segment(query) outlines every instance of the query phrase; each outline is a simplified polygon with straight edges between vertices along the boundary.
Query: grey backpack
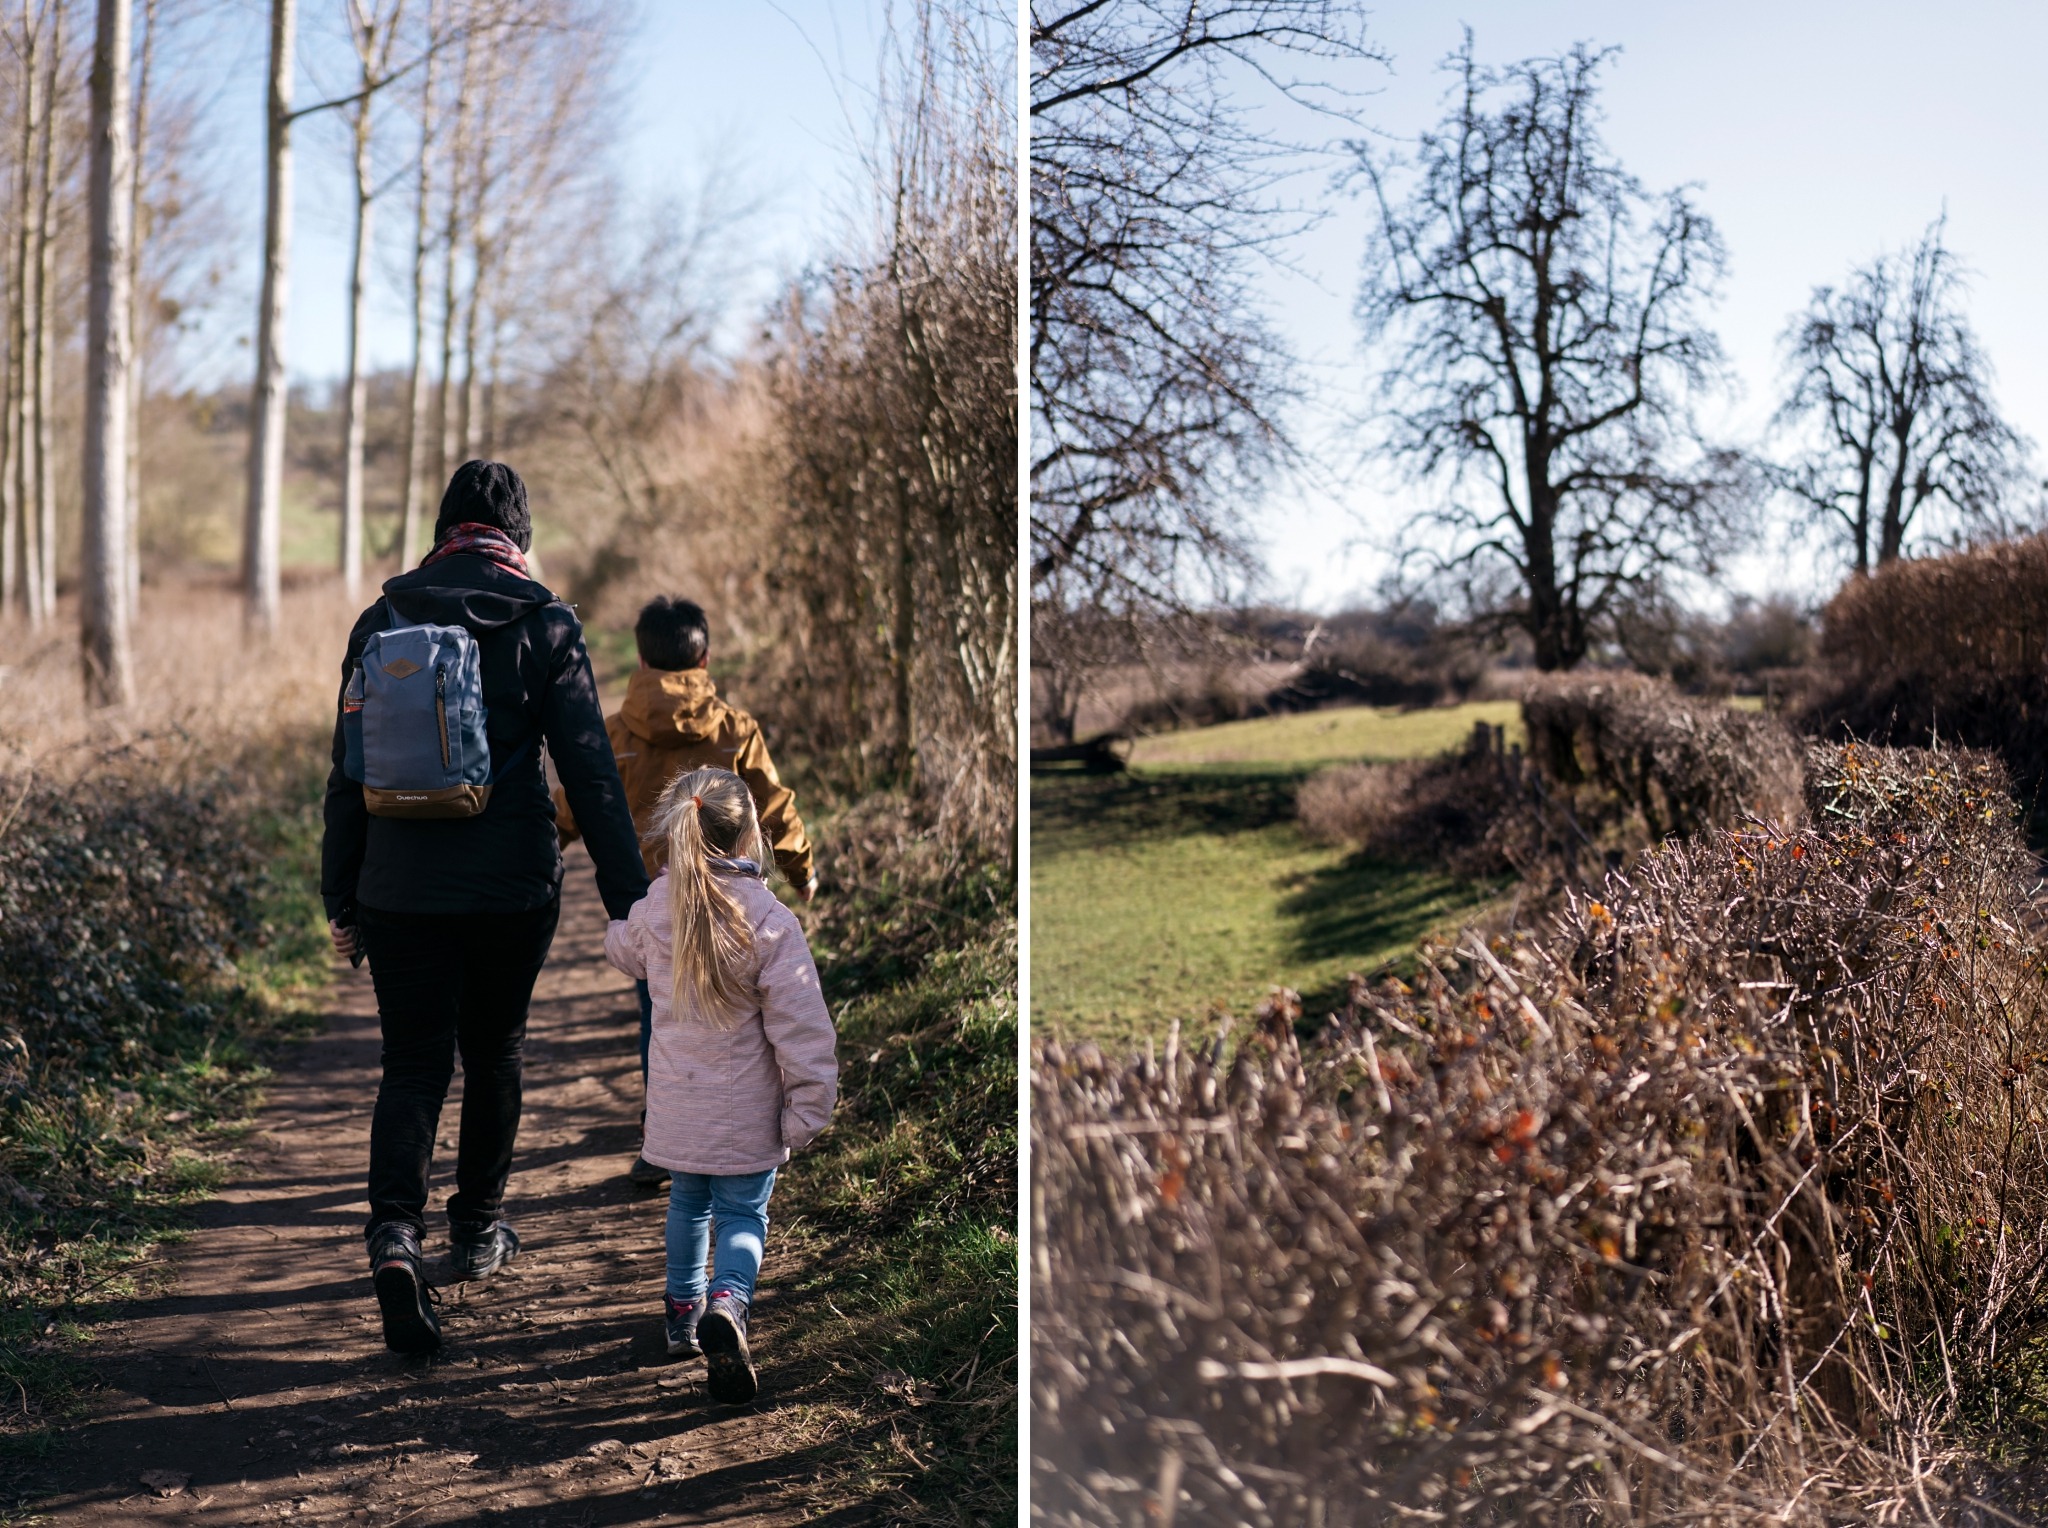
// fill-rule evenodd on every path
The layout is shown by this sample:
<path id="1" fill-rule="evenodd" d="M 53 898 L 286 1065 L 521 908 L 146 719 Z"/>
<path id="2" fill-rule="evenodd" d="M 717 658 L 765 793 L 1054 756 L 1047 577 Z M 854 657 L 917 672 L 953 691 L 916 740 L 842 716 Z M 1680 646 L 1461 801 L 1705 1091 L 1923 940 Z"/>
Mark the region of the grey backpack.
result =
<path id="1" fill-rule="evenodd" d="M 427 624 L 400 626 L 371 634 L 347 685 L 343 699 L 344 773 L 362 784 L 366 808 L 372 815 L 403 818 L 465 818 L 481 814 L 489 802 L 493 781 L 478 651 L 474 636 L 463 626 Z"/>

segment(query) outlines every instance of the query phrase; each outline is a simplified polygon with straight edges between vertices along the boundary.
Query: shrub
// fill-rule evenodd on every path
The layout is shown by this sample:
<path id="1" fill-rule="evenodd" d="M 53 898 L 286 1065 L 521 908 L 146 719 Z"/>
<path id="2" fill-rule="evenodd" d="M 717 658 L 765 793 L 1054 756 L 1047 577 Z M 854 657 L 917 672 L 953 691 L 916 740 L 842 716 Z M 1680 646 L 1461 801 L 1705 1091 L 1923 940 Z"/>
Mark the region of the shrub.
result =
<path id="1" fill-rule="evenodd" d="M 1802 729 L 1836 740 L 1858 737 L 1887 744 L 1931 746 L 1938 740 L 2000 753 L 2024 797 L 2037 796 L 2048 767 L 2048 537 L 2034 536 L 1940 557 L 1892 562 L 1871 576 L 1851 578 L 1823 610 L 1820 650 L 1824 673 L 1792 713 Z"/>
<path id="2" fill-rule="evenodd" d="M 1468 698 L 1484 676 L 1486 665 L 1482 648 L 1462 629 L 1440 623 L 1434 608 L 1426 604 L 1405 604 L 1377 610 L 1365 609 L 1343 612 L 1324 623 L 1324 639 L 1310 643 L 1300 671 L 1266 697 L 1268 709 L 1283 711 L 1313 709 L 1333 705 L 1370 705 L 1412 708 L 1451 703 Z"/>
<path id="3" fill-rule="evenodd" d="M 311 883 L 318 814 L 284 807 L 241 777 L 178 785 L 100 768 L 65 785 L 0 778 L 0 1378 L 20 1400 L 0 1431 L 32 1430 L 67 1407 L 82 1385 L 74 1323 L 133 1290 L 129 1269 L 214 1177 L 214 1166 L 192 1150 L 208 1126 L 241 1113 L 261 1075 L 255 1045 L 281 1028 L 290 992 L 325 979 L 326 963 Z"/>
<path id="4" fill-rule="evenodd" d="M 14 810 L 0 837 L 0 1009 L 15 1076 L 82 1072 L 101 1077 L 133 1072 L 156 1061 L 165 1036 L 191 1020 L 208 984 L 232 983 L 235 957 L 261 933 L 254 917 L 254 889 L 259 873 L 255 846 L 212 791 L 141 785 L 115 777 L 95 776 L 83 792 L 0 782 Z"/>
<path id="5" fill-rule="evenodd" d="M 1685 697 L 1666 682 L 1621 672 L 1548 676 L 1531 682 L 1522 701 L 1529 754 L 1547 779 L 1561 790 L 1576 793 L 1592 815 L 1605 822 L 1631 818 L 1654 842 L 1756 817 L 1784 823 L 1797 822 L 1802 810 L 1803 755 L 1796 737 L 1777 719 Z"/>
<path id="6" fill-rule="evenodd" d="M 1538 892 L 1581 882 L 1667 838 L 1758 818 L 1792 824 L 1802 817 L 1803 747 L 1777 719 L 1682 695 L 1668 682 L 1630 673 L 1600 673 L 1540 678 L 1525 685 L 1521 709 L 1530 751 L 1507 750 L 1500 730 L 1480 723 L 1464 751 L 1427 761 L 1337 766 L 1304 782 L 1297 811 L 1308 835 L 1389 858 L 1439 863 L 1468 876 L 1519 874 Z"/>
<path id="7" fill-rule="evenodd" d="M 1480 878 L 1526 867 L 1533 859 L 1540 802 L 1531 787 L 1521 755 L 1503 750 L 1501 730 L 1481 721 L 1463 750 L 1434 758 L 1339 765 L 1319 772 L 1301 784 L 1296 809 L 1305 834 L 1318 842 L 1356 847 L 1376 857 L 1446 865 L 1455 872 Z"/>
<path id="8" fill-rule="evenodd" d="M 1017 1116 L 1018 1053 L 1016 880 L 1007 863 L 948 844 L 901 795 L 877 794 L 818 825 L 832 848 L 832 887 L 810 914 L 814 950 L 840 1035 L 840 1101 L 832 1130 L 784 1171 L 796 1214 L 832 1241 L 805 1262 L 792 1303 L 814 1314 L 791 1339 L 838 1369 L 856 1351 L 869 1371 L 895 1371 L 917 1409 L 897 1415 L 885 1437 L 866 1432 L 862 1459 L 926 1506 L 914 1520 L 942 1511 L 994 1522 L 1015 1513 Z"/>
<path id="9" fill-rule="evenodd" d="M 1134 697 L 1123 711 L 1117 731 L 1139 735 L 1215 725 L 1266 713 L 1264 701 L 1245 684 L 1240 662 L 1233 661 L 1163 673 L 1152 692 Z"/>
<path id="10" fill-rule="evenodd" d="M 1362 985 L 1315 1043 L 1298 1042 L 1291 999 L 1276 1000 L 1234 1054 L 1215 1044 L 1115 1067 L 1089 1050 L 1039 1052 L 1034 1105 L 1034 1507 L 1049 1521 L 1104 1524 L 1156 1519 L 1335 1525 L 1408 1521 L 1828 1524 L 1963 1516 L 1968 1496 L 1991 1501 L 1999 1521 L 2037 1520 L 2039 1487 L 1991 1462 L 1987 1441 L 2021 1452 L 2048 1278 L 2048 1146 L 2035 1123 L 2048 1101 L 2048 974 L 2029 926 L 2028 860 L 1988 760 L 1862 752 L 1818 756 L 1822 828 L 1720 828 L 1656 849 L 1532 937 L 1428 950 L 1416 984 Z"/>

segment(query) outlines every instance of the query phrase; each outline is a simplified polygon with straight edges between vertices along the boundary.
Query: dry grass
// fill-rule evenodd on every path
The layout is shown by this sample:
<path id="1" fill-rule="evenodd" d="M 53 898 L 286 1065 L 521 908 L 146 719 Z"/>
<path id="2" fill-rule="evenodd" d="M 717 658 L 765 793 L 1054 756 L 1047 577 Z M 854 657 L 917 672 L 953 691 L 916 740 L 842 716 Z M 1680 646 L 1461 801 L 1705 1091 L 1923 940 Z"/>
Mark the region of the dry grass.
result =
<path id="1" fill-rule="evenodd" d="M 68 784 L 107 766 L 170 783 L 229 770 L 254 782 L 270 772 L 300 764 L 308 746 L 322 749 L 332 727 L 345 636 L 363 604 L 346 601 L 337 580 L 308 581 L 286 590 L 283 630 L 267 642 L 244 629 L 241 598 L 227 580 L 168 583 L 144 588 L 135 644 L 137 703 L 122 712 L 92 712 L 86 707 L 80 675 L 75 605 L 65 600 L 54 623 L 37 632 L 20 623 L 0 631 L 9 658 L 0 672 L 0 778 L 51 780 Z"/>
<path id="2" fill-rule="evenodd" d="M 1504 726 L 1477 721 L 1463 749 L 1424 760 L 1369 762 L 1326 769 L 1304 782 L 1297 796 L 1297 813 L 1305 833 L 1317 842 L 1355 847 L 1382 859 L 1446 866 L 1464 877 L 1483 878 L 1528 868 L 1520 863 L 1535 840 L 1541 802 L 1520 749 L 1509 752 L 1504 743 Z"/>
<path id="3" fill-rule="evenodd" d="M 1088 1048 L 1040 1053 L 1034 1115 L 1034 1508 L 1047 1523 L 1199 1520 L 1328 1525 L 1402 1522 L 1692 1523 L 2040 1520 L 2023 1460 L 2040 1424 L 2034 1385 L 2048 1253 L 2048 978 L 2030 926 L 2029 874 L 2000 769 L 1982 756 L 1839 751 L 1815 757 L 1815 829 L 1747 823 L 1655 849 L 1536 936 L 1435 948 L 1414 986 L 1361 987 L 1314 1045 L 1298 1044 L 1292 1005 L 1275 1003 L 1226 1063 L 1224 1042 L 1116 1067 Z"/>

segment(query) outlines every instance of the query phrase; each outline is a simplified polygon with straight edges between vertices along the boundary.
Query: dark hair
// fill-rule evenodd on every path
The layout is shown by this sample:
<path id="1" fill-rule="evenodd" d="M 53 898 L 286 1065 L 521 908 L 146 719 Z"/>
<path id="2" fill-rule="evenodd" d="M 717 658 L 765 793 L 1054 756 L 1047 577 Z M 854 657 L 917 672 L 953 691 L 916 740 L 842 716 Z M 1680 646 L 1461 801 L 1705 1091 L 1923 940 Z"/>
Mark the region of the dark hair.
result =
<path id="1" fill-rule="evenodd" d="M 639 653 L 650 669 L 683 670 L 699 667 L 705 661 L 709 645 L 708 621 L 702 608 L 690 600 L 659 596 L 641 608 L 633 632 Z"/>
<path id="2" fill-rule="evenodd" d="M 437 542 L 453 526 L 465 523 L 483 524 L 504 531 L 522 552 L 530 550 L 532 533 L 526 489 L 518 473 L 505 463 L 473 459 L 456 468 L 441 501 L 433 533 Z"/>

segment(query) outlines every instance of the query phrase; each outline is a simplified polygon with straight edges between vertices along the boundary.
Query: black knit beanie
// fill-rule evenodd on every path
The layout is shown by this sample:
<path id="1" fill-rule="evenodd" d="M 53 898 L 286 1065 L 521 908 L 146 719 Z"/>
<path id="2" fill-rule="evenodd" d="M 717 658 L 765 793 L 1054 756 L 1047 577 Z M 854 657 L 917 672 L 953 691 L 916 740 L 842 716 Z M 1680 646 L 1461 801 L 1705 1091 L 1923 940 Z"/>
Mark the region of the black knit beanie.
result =
<path id="1" fill-rule="evenodd" d="M 460 466 L 451 478 L 439 507 L 434 533 L 437 542 L 454 526 L 468 522 L 487 525 L 504 531 L 523 553 L 531 548 L 531 523 L 525 486 L 517 472 L 505 463 L 473 459 Z"/>

